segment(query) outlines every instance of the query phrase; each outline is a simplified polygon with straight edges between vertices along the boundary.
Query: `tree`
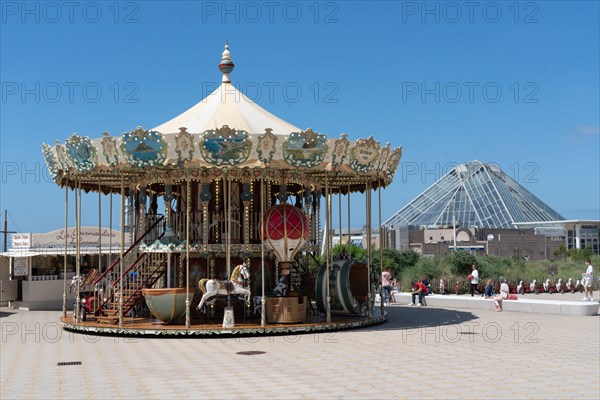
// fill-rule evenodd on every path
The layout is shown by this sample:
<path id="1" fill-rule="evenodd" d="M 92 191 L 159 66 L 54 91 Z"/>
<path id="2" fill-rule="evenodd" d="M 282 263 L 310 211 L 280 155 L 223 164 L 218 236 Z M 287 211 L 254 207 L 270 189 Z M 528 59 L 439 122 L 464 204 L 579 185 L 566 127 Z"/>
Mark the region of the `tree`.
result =
<path id="1" fill-rule="evenodd" d="M 458 276 L 467 275 L 472 271 L 471 265 L 476 262 L 476 257 L 472 254 L 466 251 L 462 250 L 457 250 L 448 254 L 446 260 L 449 264 L 452 273 Z"/>
<path id="2" fill-rule="evenodd" d="M 421 257 L 420 254 L 412 250 L 405 250 L 399 252 L 398 263 L 400 269 L 408 268 L 417 265 Z"/>
<path id="3" fill-rule="evenodd" d="M 333 258 L 337 259 L 342 251 L 349 253 L 351 259 L 356 260 L 360 260 L 364 259 L 366 255 L 366 251 L 362 248 L 352 244 L 337 244 L 332 248 Z"/>
<path id="4" fill-rule="evenodd" d="M 560 258 L 565 258 L 568 256 L 568 252 L 565 245 L 563 244 L 562 243 L 559 247 L 554 250 L 554 256 Z"/>
<path id="5" fill-rule="evenodd" d="M 383 256 L 383 267 L 390 267 L 395 277 L 402 271 L 415 266 L 418 262 L 420 258 L 419 254 L 411 250 L 402 251 L 390 248 L 386 248 L 382 250 Z M 373 252 L 372 264 L 376 270 L 380 270 L 381 263 L 379 262 L 380 254 L 379 250 Z"/>

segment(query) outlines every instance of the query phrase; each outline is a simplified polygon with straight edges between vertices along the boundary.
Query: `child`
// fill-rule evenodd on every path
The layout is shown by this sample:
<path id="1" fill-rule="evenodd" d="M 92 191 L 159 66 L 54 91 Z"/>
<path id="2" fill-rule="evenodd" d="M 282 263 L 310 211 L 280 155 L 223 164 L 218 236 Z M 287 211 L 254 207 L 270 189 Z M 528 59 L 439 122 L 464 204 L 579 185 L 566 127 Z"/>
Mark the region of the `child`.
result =
<path id="1" fill-rule="evenodd" d="M 485 291 L 484 292 L 485 298 L 489 298 L 493 297 L 493 284 L 492 279 L 488 279 L 486 283 Z"/>

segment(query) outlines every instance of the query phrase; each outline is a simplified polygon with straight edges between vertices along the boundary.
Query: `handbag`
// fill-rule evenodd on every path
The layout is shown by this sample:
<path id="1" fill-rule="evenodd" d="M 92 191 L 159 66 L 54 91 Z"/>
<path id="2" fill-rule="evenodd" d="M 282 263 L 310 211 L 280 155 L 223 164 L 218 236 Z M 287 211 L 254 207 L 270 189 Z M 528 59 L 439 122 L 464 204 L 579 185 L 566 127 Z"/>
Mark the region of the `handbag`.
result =
<path id="1" fill-rule="evenodd" d="M 518 298 L 516 294 L 509 294 L 508 299 L 509 300 L 518 300 Z"/>

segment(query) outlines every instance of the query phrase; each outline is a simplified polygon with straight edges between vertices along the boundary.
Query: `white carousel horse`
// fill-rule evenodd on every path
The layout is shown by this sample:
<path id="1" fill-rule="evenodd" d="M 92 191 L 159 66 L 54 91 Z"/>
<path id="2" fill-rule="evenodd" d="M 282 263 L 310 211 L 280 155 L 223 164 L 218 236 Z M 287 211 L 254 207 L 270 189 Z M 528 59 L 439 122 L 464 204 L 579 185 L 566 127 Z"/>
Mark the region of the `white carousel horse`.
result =
<path id="1" fill-rule="evenodd" d="M 518 284 L 516 289 L 517 293 L 521 293 L 521 291 L 523 286 L 523 282 L 521 279 Z"/>
<path id="2" fill-rule="evenodd" d="M 445 294 L 445 283 L 442 277 L 439 282 L 439 286 L 440 294 Z"/>
<path id="3" fill-rule="evenodd" d="M 75 277 L 74 275 L 69 285 L 69 293 L 71 292 L 73 288 L 76 288 L 78 283 L 79 283 L 80 287 L 82 286 L 83 282 L 83 277 L 79 275 L 76 275 Z"/>
<path id="4" fill-rule="evenodd" d="M 563 279 L 559 278 L 556 284 L 556 291 L 559 292 L 561 291 L 562 281 L 562 280 Z"/>
<path id="5" fill-rule="evenodd" d="M 262 296 L 254 296 L 253 299 L 254 307 L 253 314 L 256 314 L 254 315 L 261 313 L 262 305 Z"/>
<path id="6" fill-rule="evenodd" d="M 226 287 L 227 281 L 214 279 L 209 279 L 205 278 L 200 280 L 198 285 L 203 295 L 197 309 L 201 311 L 203 304 L 213 304 L 217 295 L 228 295 L 228 294 L 240 296 L 244 296 L 246 302 L 250 302 L 251 292 L 249 289 L 243 287 L 243 281 L 250 278 L 250 272 L 246 264 L 244 263 L 235 267 L 231 274 L 230 281 L 233 285 L 233 289 L 228 291 Z"/>
<path id="7" fill-rule="evenodd" d="M 273 289 L 273 295 L 278 296 L 285 296 L 286 292 L 287 285 L 286 282 L 286 278 L 285 276 L 281 276 L 278 281 L 278 282 L 277 286 Z"/>
<path id="8" fill-rule="evenodd" d="M 531 293 L 534 293 L 536 288 L 536 283 L 537 283 L 536 279 L 533 279 L 531 283 L 530 284 L 530 289 Z"/>

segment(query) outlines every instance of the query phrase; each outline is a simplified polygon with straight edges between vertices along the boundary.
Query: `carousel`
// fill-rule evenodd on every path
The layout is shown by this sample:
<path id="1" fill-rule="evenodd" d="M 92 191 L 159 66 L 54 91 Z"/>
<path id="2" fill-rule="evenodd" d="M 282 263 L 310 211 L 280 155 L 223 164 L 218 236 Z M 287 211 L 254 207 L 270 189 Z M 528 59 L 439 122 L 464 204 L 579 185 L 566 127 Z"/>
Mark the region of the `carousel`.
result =
<path id="1" fill-rule="evenodd" d="M 303 130 L 265 111 L 233 86 L 230 79 L 234 66 L 227 44 L 218 67 L 222 74 L 222 84 L 206 98 L 174 118 L 150 130 L 139 127 L 116 138 L 105 131 L 99 139 L 74 134 L 64 142 L 43 146 L 45 161 L 55 183 L 65 190 L 65 227 L 74 213 L 75 226 L 81 226 L 81 193 L 98 193 L 98 226 L 102 226 L 102 202 L 110 202 L 109 222 L 113 220 L 113 208 L 119 209 L 121 244 L 119 252 L 110 254 L 107 261 L 83 272 L 76 256 L 76 277 L 64 283 L 62 324 L 65 329 L 78 332 L 123 335 L 245 335 L 346 329 L 384 322 L 386 316 L 383 306 L 375 307 L 376 276 L 372 267 L 373 192 L 379 196 L 379 222 L 374 224 L 381 226 L 381 189 L 391 184 L 403 150 L 378 143 L 373 137 L 351 141 L 345 134 L 333 139 L 310 129 Z M 334 218 L 341 224 L 342 203 L 347 204 L 348 231 L 351 215 L 364 212 L 366 223 L 366 257 L 360 260 L 350 260 L 346 251 L 334 260 L 332 238 Z M 351 209 L 350 194 L 360 192 L 365 197 L 365 209 Z M 75 304 L 66 304 L 69 291 L 75 291 Z M 335 196 L 339 204 L 337 217 L 332 212 Z M 121 204 L 113 207 L 113 194 Z"/>

